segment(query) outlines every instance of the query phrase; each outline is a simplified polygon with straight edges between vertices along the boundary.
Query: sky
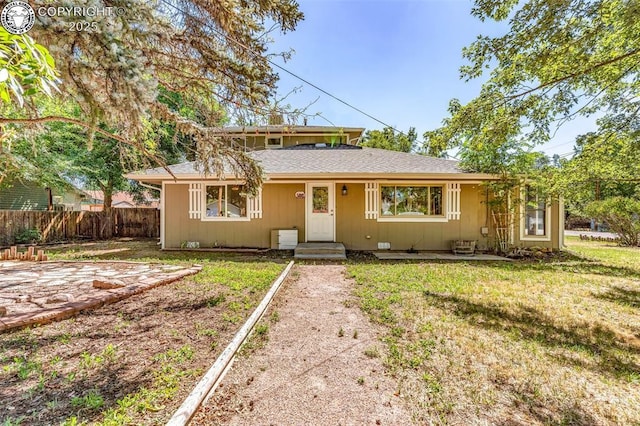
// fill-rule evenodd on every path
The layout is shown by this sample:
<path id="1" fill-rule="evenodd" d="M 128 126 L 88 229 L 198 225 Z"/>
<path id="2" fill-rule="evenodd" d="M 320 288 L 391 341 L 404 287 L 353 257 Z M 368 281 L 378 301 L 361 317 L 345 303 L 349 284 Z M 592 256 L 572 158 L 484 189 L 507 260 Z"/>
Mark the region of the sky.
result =
<path id="1" fill-rule="evenodd" d="M 415 126 L 421 142 L 423 132 L 437 128 L 447 116 L 448 102 L 455 97 L 465 103 L 479 94 L 482 80 L 466 82 L 460 79 L 459 67 L 464 64 L 462 49 L 473 42 L 478 35 L 497 36 L 504 34 L 508 28 L 507 23 L 483 22 L 471 15 L 472 0 L 297 0 L 306 18 L 299 23 L 295 31 L 284 34 L 270 34 L 275 40 L 272 51 L 295 50 L 293 57 L 285 63 L 280 59 L 274 59 L 275 63 L 382 122 L 404 132 Z M 385 126 L 283 71 L 276 69 L 280 77 L 278 95 L 282 97 L 297 87 L 302 89 L 286 98 L 285 103 L 298 108 L 310 105 L 306 112 L 310 114 L 321 113 L 321 117 L 309 118 L 308 125 L 335 125 L 341 127 L 363 127 L 369 130 L 381 129 Z M 593 120 L 577 119 L 561 127 L 550 142 L 539 148 L 549 155 L 571 153 L 575 136 L 593 129 Z"/>

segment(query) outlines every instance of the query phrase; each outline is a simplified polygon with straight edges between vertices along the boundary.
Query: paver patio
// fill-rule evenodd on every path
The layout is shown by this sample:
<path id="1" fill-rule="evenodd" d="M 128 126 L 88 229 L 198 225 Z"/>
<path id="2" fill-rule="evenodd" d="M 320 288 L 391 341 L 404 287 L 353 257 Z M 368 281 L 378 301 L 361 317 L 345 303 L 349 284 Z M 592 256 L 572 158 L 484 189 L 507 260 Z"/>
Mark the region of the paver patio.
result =
<path id="1" fill-rule="evenodd" d="M 114 302 L 157 286 L 171 282 L 200 271 L 201 267 L 197 265 L 188 268 L 183 266 L 126 262 L 59 262 L 35 262 L 1 261 L 0 266 L 0 332 L 12 328 L 63 319 L 74 315 L 79 311 Z M 106 288 L 95 288 L 93 284 L 96 280 L 106 284 Z"/>

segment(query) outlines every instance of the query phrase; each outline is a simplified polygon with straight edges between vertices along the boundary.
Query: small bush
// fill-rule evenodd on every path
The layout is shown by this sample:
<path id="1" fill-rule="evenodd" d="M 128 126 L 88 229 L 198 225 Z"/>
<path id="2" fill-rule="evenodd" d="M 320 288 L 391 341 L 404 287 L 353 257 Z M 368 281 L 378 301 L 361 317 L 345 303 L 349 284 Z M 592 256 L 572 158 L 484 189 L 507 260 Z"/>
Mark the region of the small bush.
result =
<path id="1" fill-rule="evenodd" d="M 592 202 L 585 209 L 587 214 L 595 218 L 599 221 L 607 222 L 611 230 L 620 236 L 620 244 L 627 246 L 636 246 L 640 245 L 640 200 L 624 197 L 613 197 L 605 200 Z"/>
<path id="2" fill-rule="evenodd" d="M 14 237 L 16 243 L 21 244 L 29 244 L 41 242 L 42 236 L 39 230 L 35 228 L 30 228 L 28 229 L 23 229 L 17 232 Z"/>

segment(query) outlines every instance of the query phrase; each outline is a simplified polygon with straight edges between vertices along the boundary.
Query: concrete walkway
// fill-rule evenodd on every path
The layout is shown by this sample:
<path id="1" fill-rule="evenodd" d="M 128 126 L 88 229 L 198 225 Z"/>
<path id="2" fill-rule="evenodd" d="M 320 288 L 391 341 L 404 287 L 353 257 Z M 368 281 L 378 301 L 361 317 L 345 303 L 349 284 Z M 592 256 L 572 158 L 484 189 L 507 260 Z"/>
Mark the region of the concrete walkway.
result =
<path id="1" fill-rule="evenodd" d="M 189 268 L 173 265 L 156 265 L 128 262 L 35 262 L 0 261 L 0 332 L 8 329 L 49 322 L 68 318 L 83 310 L 114 302 L 162 284 L 168 283 L 198 272 L 202 267 L 196 266 Z M 94 288 L 94 281 L 102 282 L 103 288 Z"/>

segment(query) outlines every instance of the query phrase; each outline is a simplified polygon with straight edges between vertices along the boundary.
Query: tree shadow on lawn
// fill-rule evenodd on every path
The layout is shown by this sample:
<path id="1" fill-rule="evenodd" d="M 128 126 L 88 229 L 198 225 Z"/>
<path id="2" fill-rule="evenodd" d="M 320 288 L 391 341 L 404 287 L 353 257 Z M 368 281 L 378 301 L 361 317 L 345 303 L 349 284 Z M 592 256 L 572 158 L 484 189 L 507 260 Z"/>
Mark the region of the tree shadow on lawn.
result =
<path id="1" fill-rule="evenodd" d="M 188 262 L 193 263 L 214 261 L 260 262 L 269 261 L 280 263 L 287 263 L 291 258 L 272 251 L 264 252 L 251 252 L 180 250 L 170 250 L 164 251 L 156 244 L 157 240 L 139 239 L 131 241 L 120 241 L 116 239 L 70 244 L 53 245 L 45 247 L 52 261 L 61 259 L 75 261 L 90 260 L 105 260 L 153 262 Z"/>
<path id="2" fill-rule="evenodd" d="M 566 407 L 556 407 L 555 410 L 544 402 L 540 401 L 533 396 L 517 390 L 512 390 L 512 393 L 517 397 L 520 404 L 526 405 L 528 415 L 535 419 L 542 424 L 547 425 L 597 425 L 599 421 L 578 406 Z M 520 421 L 513 419 L 508 419 L 496 424 L 500 426 L 527 426 L 531 424 L 530 419 L 525 419 L 524 421 Z"/>
<path id="3" fill-rule="evenodd" d="M 16 398 L 17 395 L 6 395 L 6 398 L 13 398 L 14 409 L 3 414 L 12 416 L 26 416 L 24 421 L 29 424 L 57 424 L 73 416 L 78 416 L 78 420 L 93 421 L 99 421 L 105 412 L 111 408 L 118 408 L 118 401 L 128 395 L 137 393 L 143 389 L 149 388 L 153 381 L 152 367 L 132 373 L 127 366 L 118 366 L 111 364 L 106 364 L 86 370 L 78 367 L 75 378 L 71 379 L 67 376 L 47 377 L 42 384 Z M 82 405 L 81 399 L 90 394 L 97 395 L 102 398 L 102 402 L 93 409 Z M 8 389 L 11 384 L 8 380 L 2 387 Z M 33 401 L 41 401 L 40 409 Z M 0 420 L 3 416 L 0 408 Z"/>
<path id="4" fill-rule="evenodd" d="M 493 269 L 498 269 L 506 271 L 525 271 L 533 273 L 538 272 L 561 272 L 581 274 L 588 274 L 630 279 L 640 280 L 640 269 L 626 267 L 607 265 L 603 263 L 582 257 L 574 256 L 570 258 L 559 261 L 544 261 L 518 260 L 510 262 L 493 261 L 487 262 L 483 262 L 465 263 L 466 267 Z M 449 261 L 448 263 L 459 263 Z"/>
<path id="5" fill-rule="evenodd" d="M 612 302 L 617 303 L 624 306 L 629 306 L 635 308 L 640 308 L 640 291 L 626 288 L 618 286 L 613 286 L 604 293 L 596 294 L 598 293 L 593 293 L 593 296 L 599 299 L 606 300 Z"/>
<path id="6" fill-rule="evenodd" d="M 425 290 L 424 295 L 431 304 L 448 310 L 475 326 L 501 332 L 517 330 L 522 339 L 533 341 L 549 348 L 563 348 L 582 353 L 587 353 L 593 355 L 593 364 L 566 357 L 558 357 L 567 362 L 618 378 L 626 379 L 640 376 L 640 365 L 630 359 L 640 354 L 640 346 L 635 342 L 625 342 L 612 330 L 607 327 L 586 322 L 557 325 L 551 317 L 532 307 L 514 307 L 508 310 L 498 306 L 473 302 L 454 295 L 436 293 Z"/>

